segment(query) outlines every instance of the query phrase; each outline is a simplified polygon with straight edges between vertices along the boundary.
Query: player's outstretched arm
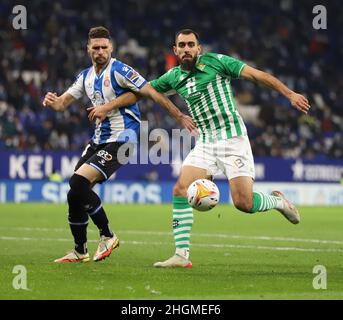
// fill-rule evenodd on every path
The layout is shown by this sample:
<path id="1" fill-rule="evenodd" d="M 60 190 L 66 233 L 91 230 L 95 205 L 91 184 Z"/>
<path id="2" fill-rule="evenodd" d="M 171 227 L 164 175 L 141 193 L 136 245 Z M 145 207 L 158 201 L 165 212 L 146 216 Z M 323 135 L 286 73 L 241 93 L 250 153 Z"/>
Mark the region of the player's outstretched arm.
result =
<path id="1" fill-rule="evenodd" d="M 184 127 L 191 132 L 197 129 L 197 127 L 192 118 L 184 114 L 167 98 L 162 94 L 157 91 L 148 83 L 139 91 L 140 95 L 151 99 L 158 104 L 168 111 L 176 120 L 178 122 Z"/>
<path id="2" fill-rule="evenodd" d="M 93 121 L 99 119 L 100 124 L 106 117 L 109 112 L 115 109 L 122 107 L 131 105 L 135 103 L 143 97 L 146 97 L 151 99 L 163 107 L 183 126 L 191 132 L 197 128 L 191 117 L 184 114 L 167 98 L 163 95 L 155 90 L 151 85 L 147 83 L 138 93 L 128 92 L 105 104 L 100 106 L 87 108 L 88 111 L 90 111 L 88 116 L 89 120 Z"/>
<path id="3" fill-rule="evenodd" d="M 90 121 L 94 121 L 99 118 L 99 123 L 101 123 L 106 118 L 108 113 L 113 110 L 117 109 L 121 107 L 129 106 L 135 104 L 141 97 L 136 93 L 131 92 L 127 92 L 107 103 L 100 106 L 87 108 L 87 111 L 89 111 L 88 117 Z"/>
<path id="4" fill-rule="evenodd" d="M 43 102 L 43 106 L 52 108 L 53 110 L 61 112 L 67 109 L 68 106 L 76 100 L 72 95 L 66 92 L 60 96 L 57 96 L 57 93 L 49 92 L 45 95 Z"/>
<path id="5" fill-rule="evenodd" d="M 306 97 L 291 90 L 288 87 L 275 77 L 267 73 L 251 67 L 246 65 L 241 72 L 241 78 L 243 78 L 261 84 L 277 91 L 281 94 L 288 98 L 293 107 L 306 114 L 307 114 L 310 108 L 309 102 Z"/>

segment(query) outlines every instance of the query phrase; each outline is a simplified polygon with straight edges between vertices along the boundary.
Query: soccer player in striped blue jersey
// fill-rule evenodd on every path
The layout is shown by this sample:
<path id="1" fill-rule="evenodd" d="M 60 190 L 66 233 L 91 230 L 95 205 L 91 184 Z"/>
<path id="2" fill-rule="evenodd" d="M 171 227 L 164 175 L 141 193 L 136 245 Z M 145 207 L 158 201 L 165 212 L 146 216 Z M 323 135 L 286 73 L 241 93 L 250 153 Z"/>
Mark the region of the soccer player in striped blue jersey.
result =
<path id="1" fill-rule="evenodd" d="M 70 189 L 67 196 L 69 208 L 69 223 L 75 244 L 74 250 L 61 258 L 54 260 L 59 263 L 70 262 L 86 262 L 90 260 L 87 248 L 87 233 L 88 217 L 89 215 L 100 231 L 100 242 L 93 258 L 94 262 L 102 260 L 111 254 L 112 250 L 119 246 L 119 239 L 110 229 L 108 220 L 100 199 L 91 188 L 96 184 L 107 180 L 123 163 L 120 158 L 120 148 L 124 145 L 137 143 L 137 137 L 140 124 L 140 114 L 137 103 L 133 103 L 123 108 L 117 108 L 106 115 L 105 119 L 97 124 L 93 137 L 86 147 L 75 169 L 75 174 L 69 179 Z M 50 107 L 56 111 L 63 111 L 72 103 L 86 94 L 95 108 L 110 102 L 114 106 L 121 101 L 121 96 L 129 91 L 138 92 L 142 96 L 150 98 L 163 107 L 182 125 L 190 131 L 196 128 L 192 119 L 184 114 L 168 99 L 151 87 L 143 77 L 131 67 L 111 57 L 113 47 L 109 31 L 103 27 L 95 27 L 90 30 L 87 48 L 92 62 L 92 66 L 81 71 L 73 85 L 59 97 L 56 93 L 47 92 L 42 105 Z"/>
<path id="2" fill-rule="evenodd" d="M 246 128 L 235 104 L 231 84 L 231 80 L 240 78 L 249 80 L 263 85 L 275 90 L 289 99 L 292 106 L 302 112 L 307 113 L 310 107 L 307 98 L 291 90 L 275 77 L 267 73 L 263 72 L 227 55 L 212 53 L 201 54 L 201 47 L 198 34 L 191 29 L 184 29 L 176 34 L 174 52 L 178 59 L 180 65 L 172 69 L 157 79 L 150 82 L 157 91 L 164 93 L 173 91 L 181 96 L 186 101 L 191 115 L 198 127 L 199 138 L 194 148 L 183 162 L 181 172 L 173 191 L 173 228 L 176 250 L 172 257 L 164 261 L 155 263 L 154 267 L 192 267 L 189 257 L 190 235 L 193 223 L 193 211 L 187 200 L 187 189 L 192 182 L 198 179 L 210 179 L 220 170 L 227 176 L 234 205 L 239 210 L 250 214 L 276 209 L 286 217 L 291 223 L 296 224 L 301 220 L 296 207 L 288 201 L 280 191 L 274 191 L 270 194 L 253 191 L 253 184 L 255 176 L 254 163 L 252 152 Z M 103 107 L 92 111 L 90 115 L 91 119 L 96 118 L 101 121 L 112 108 Z M 127 103 L 137 101 L 133 95 L 127 95 Z"/>

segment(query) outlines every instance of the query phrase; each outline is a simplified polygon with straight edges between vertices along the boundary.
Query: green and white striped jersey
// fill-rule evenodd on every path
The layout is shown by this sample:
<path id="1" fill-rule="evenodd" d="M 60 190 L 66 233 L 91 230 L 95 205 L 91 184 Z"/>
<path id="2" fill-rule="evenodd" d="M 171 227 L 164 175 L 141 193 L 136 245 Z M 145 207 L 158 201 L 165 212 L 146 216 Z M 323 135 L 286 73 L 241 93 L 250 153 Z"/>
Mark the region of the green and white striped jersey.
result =
<path id="1" fill-rule="evenodd" d="M 194 70 L 190 71 L 182 70 L 180 66 L 174 67 L 157 79 L 149 82 L 158 92 L 165 93 L 170 91 L 174 91 L 180 95 L 186 102 L 191 116 L 198 126 L 200 136 L 203 142 L 210 142 L 227 139 L 237 136 L 247 135 L 247 131 L 242 119 L 237 110 L 231 86 L 231 79 L 238 79 L 245 64 L 238 60 L 225 55 L 212 53 L 206 53 L 198 57 Z"/>

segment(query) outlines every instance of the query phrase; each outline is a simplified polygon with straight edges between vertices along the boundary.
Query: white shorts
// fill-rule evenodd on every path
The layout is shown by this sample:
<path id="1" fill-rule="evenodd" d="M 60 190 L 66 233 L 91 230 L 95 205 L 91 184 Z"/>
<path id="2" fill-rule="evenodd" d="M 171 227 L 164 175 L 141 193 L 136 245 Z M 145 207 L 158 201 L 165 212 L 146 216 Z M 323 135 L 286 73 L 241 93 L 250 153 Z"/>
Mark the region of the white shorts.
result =
<path id="1" fill-rule="evenodd" d="M 248 136 L 241 136 L 210 143 L 197 142 L 195 146 L 191 151 L 183 162 L 183 166 L 192 166 L 208 170 L 208 174 L 213 176 L 222 173 L 230 180 L 237 177 L 244 176 L 255 178 L 254 160 Z"/>

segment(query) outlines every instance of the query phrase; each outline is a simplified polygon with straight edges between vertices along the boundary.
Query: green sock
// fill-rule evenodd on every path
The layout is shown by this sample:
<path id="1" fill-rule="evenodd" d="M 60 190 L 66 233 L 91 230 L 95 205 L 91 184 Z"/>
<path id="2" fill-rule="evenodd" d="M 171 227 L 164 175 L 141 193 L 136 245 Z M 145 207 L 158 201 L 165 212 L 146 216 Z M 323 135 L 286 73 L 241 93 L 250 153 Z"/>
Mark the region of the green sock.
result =
<path id="1" fill-rule="evenodd" d="M 253 206 L 250 212 L 251 213 L 262 212 L 267 211 L 273 209 L 281 209 L 283 206 L 282 200 L 278 197 L 260 192 L 254 192 L 253 195 Z"/>
<path id="2" fill-rule="evenodd" d="M 187 198 L 174 196 L 173 199 L 173 230 L 175 242 L 176 249 L 176 253 L 180 254 L 184 256 L 188 259 L 189 255 L 190 237 L 191 230 L 193 223 L 193 211 L 192 207 L 188 203 Z"/>

